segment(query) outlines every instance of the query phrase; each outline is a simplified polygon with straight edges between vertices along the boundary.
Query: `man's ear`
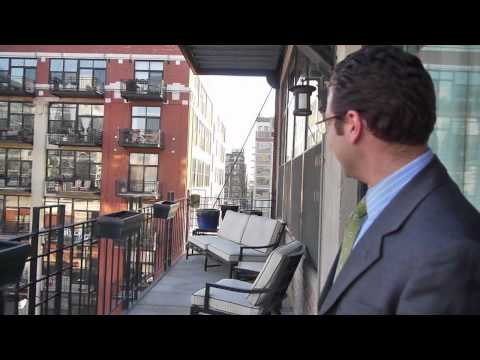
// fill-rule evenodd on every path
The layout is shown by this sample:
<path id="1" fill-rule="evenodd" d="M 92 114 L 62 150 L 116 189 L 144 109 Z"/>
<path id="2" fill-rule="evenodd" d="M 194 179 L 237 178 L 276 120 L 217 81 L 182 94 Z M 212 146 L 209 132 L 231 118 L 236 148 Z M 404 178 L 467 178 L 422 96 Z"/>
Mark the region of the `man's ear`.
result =
<path id="1" fill-rule="evenodd" d="M 348 140 L 353 144 L 358 143 L 364 130 L 365 125 L 361 116 L 357 111 L 351 110 L 346 113 L 344 130 Z"/>

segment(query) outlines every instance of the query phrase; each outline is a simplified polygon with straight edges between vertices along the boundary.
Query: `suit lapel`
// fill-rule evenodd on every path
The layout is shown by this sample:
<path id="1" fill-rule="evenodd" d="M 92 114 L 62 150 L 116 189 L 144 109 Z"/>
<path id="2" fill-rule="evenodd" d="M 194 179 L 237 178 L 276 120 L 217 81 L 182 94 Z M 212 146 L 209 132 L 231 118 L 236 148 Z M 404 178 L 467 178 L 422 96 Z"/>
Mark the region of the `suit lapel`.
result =
<path id="1" fill-rule="evenodd" d="M 335 304 L 339 298 L 356 279 L 360 276 L 381 257 L 381 252 L 383 240 L 385 236 L 397 231 L 416 207 L 429 193 L 449 179 L 447 172 L 436 156 L 434 156 L 433 160 L 418 174 L 409 182 L 383 211 L 380 215 L 365 233 L 357 246 L 353 249 L 342 270 L 335 281 L 327 291 L 325 295 L 322 291 L 322 298 L 320 299 L 319 314 L 323 314 L 329 311 Z"/>

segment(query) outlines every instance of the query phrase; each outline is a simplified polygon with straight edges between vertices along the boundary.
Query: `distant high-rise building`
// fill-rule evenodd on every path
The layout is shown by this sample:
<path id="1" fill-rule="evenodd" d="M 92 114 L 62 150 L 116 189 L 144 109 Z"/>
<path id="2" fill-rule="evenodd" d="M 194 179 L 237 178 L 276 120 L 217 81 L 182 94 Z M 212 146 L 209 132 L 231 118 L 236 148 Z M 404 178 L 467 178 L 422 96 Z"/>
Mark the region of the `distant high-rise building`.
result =
<path id="1" fill-rule="evenodd" d="M 226 154 L 226 160 L 225 171 L 226 183 L 224 191 L 225 199 L 230 200 L 236 200 L 241 199 L 240 203 L 241 207 L 246 207 L 247 201 L 247 179 L 245 159 L 243 151 L 235 150 L 232 153 Z"/>
<path id="2" fill-rule="evenodd" d="M 272 171 L 273 159 L 273 117 L 265 117 L 257 119 L 255 137 L 255 149 L 254 160 L 255 164 L 254 177 L 254 198 L 256 207 L 267 208 L 271 206 Z"/>

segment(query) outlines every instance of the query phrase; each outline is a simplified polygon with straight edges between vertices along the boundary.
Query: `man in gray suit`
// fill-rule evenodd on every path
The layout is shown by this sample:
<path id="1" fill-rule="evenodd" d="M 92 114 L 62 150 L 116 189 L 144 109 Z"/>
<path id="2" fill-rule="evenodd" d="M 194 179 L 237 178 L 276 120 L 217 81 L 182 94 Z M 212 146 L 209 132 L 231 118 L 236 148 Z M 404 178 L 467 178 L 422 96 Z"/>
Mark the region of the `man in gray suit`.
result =
<path id="1" fill-rule="evenodd" d="M 331 80 L 326 112 L 327 142 L 344 169 L 347 175 L 367 184 L 369 189 L 348 220 L 340 249 L 321 294 L 319 304 L 319 314 L 480 314 L 480 214 L 465 198 L 440 161 L 428 147 L 427 143 L 436 120 L 434 87 L 431 78 L 418 58 L 393 46 L 364 47 L 351 55 L 337 65 Z"/>

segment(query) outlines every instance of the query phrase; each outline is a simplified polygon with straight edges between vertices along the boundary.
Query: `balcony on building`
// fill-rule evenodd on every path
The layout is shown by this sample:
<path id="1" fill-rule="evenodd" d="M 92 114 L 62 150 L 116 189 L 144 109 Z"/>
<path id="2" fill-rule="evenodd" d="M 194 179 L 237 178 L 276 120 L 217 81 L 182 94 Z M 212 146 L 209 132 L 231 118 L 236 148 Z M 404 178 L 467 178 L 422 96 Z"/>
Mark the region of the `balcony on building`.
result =
<path id="1" fill-rule="evenodd" d="M 100 98 L 104 97 L 104 83 L 99 81 L 94 77 L 87 77 L 83 78 L 82 77 L 78 78 L 71 78 L 63 80 L 56 78 L 50 81 L 50 90 L 51 94 L 60 97 L 93 97 Z"/>
<path id="2" fill-rule="evenodd" d="M 64 146 L 102 146 L 103 131 L 98 130 L 94 129 L 90 129 L 81 131 L 77 130 L 69 129 L 63 133 L 52 133 L 48 135 L 49 144 L 53 145 Z"/>
<path id="3" fill-rule="evenodd" d="M 157 148 L 162 149 L 164 148 L 164 133 L 160 130 L 138 129 L 124 128 L 119 130 L 119 137 L 118 142 L 120 146 L 125 147 Z"/>
<path id="4" fill-rule="evenodd" d="M 35 96 L 35 80 L 24 77 L 17 77 L 13 76 L 5 77 L 0 75 L 0 96 L 27 96 L 31 97 Z"/>
<path id="5" fill-rule="evenodd" d="M 115 187 L 117 196 L 123 197 L 138 198 L 153 198 L 157 199 L 161 198 L 162 193 L 161 189 L 161 185 L 159 181 L 148 181 L 116 180 Z"/>
<path id="6" fill-rule="evenodd" d="M 164 81 L 157 81 L 134 79 L 127 80 L 121 80 L 121 95 L 124 99 L 129 100 L 157 100 L 162 102 L 166 100 L 166 89 Z"/>
<path id="7" fill-rule="evenodd" d="M 86 197 L 84 198 L 98 197 L 100 194 L 100 188 L 101 184 L 99 179 L 89 179 L 73 178 L 69 178 L 62 176 L 57 176 L 55 177 L 47 178 L 45 182 L 45 190 L 46 194 L 55 194 L 59 196 L 63 196 L 68 197 L 72 196 L 80 198 Z"/>
<path id="8" fill-rule="evenodd" d="M 0 190 L 12 192 L 31 192 L 31 174 L 26 175 L 21 176 L 15 175 L 0 176 Z"/>
<path id="9" fill-rule="evenodd" d="M 33 128 L 29 127 L 14 127 L 2 126 L 2 121 L 0 121 L 0 142 L 13 143 L 22 143 L 33 144 Z"/>

